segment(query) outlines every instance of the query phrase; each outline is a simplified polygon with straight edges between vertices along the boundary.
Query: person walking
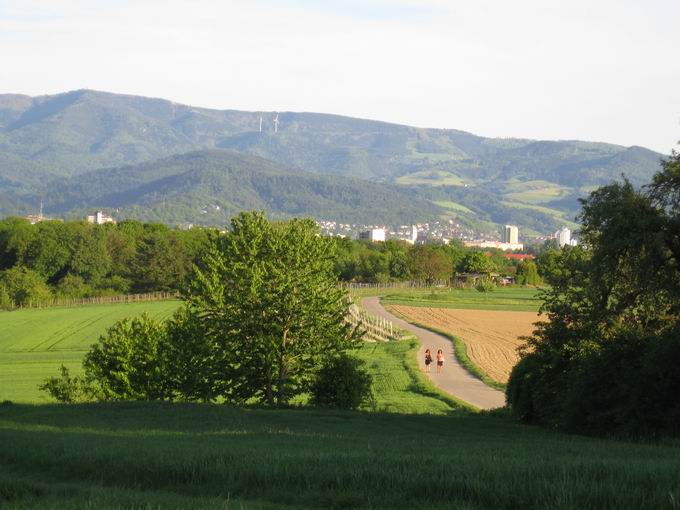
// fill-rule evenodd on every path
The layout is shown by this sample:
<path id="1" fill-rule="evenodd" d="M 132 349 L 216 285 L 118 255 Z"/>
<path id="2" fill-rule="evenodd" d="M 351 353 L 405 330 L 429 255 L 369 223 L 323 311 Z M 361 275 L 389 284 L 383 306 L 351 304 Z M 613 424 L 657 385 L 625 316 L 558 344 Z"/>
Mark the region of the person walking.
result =
<path id="1" fill-rule="evenodd" d="M 437 364 L 437 373 L 441 373 L 441 370 L 444 363 L 444 359 L 443 350 L 439 349 L 436 356 Z"/>
<path id="2" fill-rule="evenodd" d="M 433 360 L 430 349 L 428 347 L 425 352 L 425 372 L 428 373 L 430 372 L 430 366 Z"/>

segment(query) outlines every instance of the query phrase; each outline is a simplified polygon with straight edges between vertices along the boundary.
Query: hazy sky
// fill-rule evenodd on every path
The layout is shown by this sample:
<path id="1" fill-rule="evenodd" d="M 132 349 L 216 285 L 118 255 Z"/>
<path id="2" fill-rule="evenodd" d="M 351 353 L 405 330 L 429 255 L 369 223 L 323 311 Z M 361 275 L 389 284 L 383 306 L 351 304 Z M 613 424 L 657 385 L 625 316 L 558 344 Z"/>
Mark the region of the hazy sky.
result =
<path id="1" fill-rule="evenodd" d="M 261 110 L 329 112 L 428 127 L 456 128 L 487 136 L 593 140 L 645 146 L 667 153 L 680 138 L 680 0 L 192 0 L 0 0 L 0 92 L 50 94 L 80 88 L 153 96 L 204 107 Z"/>

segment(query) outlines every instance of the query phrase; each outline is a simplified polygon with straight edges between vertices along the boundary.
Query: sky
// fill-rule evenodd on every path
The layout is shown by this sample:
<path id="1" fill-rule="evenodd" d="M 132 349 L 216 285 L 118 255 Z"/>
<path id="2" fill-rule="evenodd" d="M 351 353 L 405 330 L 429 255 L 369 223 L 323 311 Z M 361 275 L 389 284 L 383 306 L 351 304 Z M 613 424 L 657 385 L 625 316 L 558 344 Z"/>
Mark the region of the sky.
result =
<path id="1" fill-rule="evenodd" d="M 680 139 L 680 0 L 108 0 L 0 0 L 0 93 L 51 94 L 84 88 L 164 98 L 190 105 L 222 109 L 326 112 L 427 127 L 460 129 L 484 136 L 547 139 L 576 139 L 643 146 L 668 154 Z"/>

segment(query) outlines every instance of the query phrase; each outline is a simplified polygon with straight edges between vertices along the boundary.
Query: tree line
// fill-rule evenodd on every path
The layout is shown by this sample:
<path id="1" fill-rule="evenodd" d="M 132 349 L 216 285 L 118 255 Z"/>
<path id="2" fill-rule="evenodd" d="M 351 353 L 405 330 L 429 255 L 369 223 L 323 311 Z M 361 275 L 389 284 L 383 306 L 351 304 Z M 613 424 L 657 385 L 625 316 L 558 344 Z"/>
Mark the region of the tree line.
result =
<path id="1" fill-rule="evenodd" d="M 216 229 L 206 228 L 178 229 L 155 223 L 146 223 L 130 220 L 115 224 L 96 225 L 80 221 L 45 221 L 34 224 L 23 218 L 12 217 L 0 221 L 0 307 L 22 306 L 34 302 L 48 301 L 53 298 L 66 299 L 160 291 L 182 291 L 190 282 L 194 267 L 199 267 L 211 243 L 225 234 Z M 494 273 L 516 276 L 518 283 L 537 285 L 540 281 L 540 266 L 531 261 L 521 262 L 506 260 L 499 251 L 484 252 L 463 247 L 461 243 L 454 241 L 450 244 L 411 245 L 400 241 L 377 243 L 333 237 L 334 249 L 333 270 L 341 281 L 380 283 L 413 279 L 431 281 L 451 278 L 458 273 Z"/>
<path id="2" fill-rule="evenodd" d="M 126 221 L 116 224 L 96 225 L 81 221 L 45 221 L 33 224 L 22 218 L 11 217 L 0 221 L 0 306 L 19 305 L 54 298 L 75 298 L 161 291 L 176 291 L 182 288 L 194 266 L 199 264 L 211 240 L 219 234 L 218 230 L 197 228 L 186 230 L 175 229 L 159 224 Z"/>

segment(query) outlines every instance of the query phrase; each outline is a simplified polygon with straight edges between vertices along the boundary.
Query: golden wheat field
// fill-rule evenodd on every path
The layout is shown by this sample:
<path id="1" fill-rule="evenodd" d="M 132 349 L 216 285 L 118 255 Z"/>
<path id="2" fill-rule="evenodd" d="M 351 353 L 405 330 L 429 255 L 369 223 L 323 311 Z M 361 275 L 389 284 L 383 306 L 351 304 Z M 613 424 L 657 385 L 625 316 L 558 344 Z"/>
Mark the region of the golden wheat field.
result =
<path id="1" fill-rule="evenodd" d="M 455 335 L 465 343 L 469 358 L 492 379 L 503 383 L 507 382 L 511 370 L 518 360 L 517 348 L 524 343 L 519 337 L 530 335 L 534 329 L 532 325 L 540 319 L 536 312 L 502 311 L 416 307 L 397 305 L 392 305 L 391 309 L 409 321 L 422 324 Z"/>

